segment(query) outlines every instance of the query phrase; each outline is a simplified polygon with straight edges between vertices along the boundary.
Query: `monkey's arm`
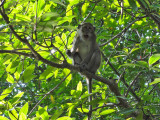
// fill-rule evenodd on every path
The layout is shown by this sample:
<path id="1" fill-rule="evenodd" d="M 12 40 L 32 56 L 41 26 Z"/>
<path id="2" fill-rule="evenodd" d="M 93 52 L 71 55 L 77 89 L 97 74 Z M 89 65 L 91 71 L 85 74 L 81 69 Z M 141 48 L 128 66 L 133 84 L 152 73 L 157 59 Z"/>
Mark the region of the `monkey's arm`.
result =
<path id="1" fill-rule="evenodd" d="M 71 49 L 71 53 L 74 54 L 77 52 L 78 46 L 80 41 L 80 37 L 78 36 L 79 37 L 75 37 L 73 41 L 73 44 Z"/>

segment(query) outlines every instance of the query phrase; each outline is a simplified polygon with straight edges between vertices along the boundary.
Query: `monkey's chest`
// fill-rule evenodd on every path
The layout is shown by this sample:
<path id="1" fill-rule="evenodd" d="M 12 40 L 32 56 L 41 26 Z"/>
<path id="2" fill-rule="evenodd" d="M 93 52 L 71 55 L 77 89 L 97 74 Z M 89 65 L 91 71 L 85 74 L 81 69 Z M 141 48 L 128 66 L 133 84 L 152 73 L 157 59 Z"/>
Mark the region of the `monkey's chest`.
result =
<path id="1" fill-rule="evenodd" d="M 79 45 L 79 51 L 80 55 L 82 58 L 83 60 L 89 53 L 90 49 L 90 45 L 84 43 L 81 43 L 80 47 Z"/>

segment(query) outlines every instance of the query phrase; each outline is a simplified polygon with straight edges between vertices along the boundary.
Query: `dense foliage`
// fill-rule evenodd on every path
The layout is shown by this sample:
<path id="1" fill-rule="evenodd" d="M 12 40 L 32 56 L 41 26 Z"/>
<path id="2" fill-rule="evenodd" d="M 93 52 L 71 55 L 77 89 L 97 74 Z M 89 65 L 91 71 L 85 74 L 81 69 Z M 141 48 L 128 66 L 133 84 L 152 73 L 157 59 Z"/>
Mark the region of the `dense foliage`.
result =
<path id="1" fill-rule="evenodd" d="M 40 119 L 45 120 L 87 120 L 88 105 L 93 104 L 92 120 L 123 120 L 127 119 L 146 120 L 151 120 L 160 118 L 160 56 L 160 36 L 159 32 L 160 28 L 160 4 L 159 0 L 1 0 L 0 5 L 0 120 L 31 120 L 29 119 L 38 120 Z M 94 78 L 93 85 L 93 100 L 89 104 L 87 101 L 88 96 L 85 77 L 78 74 L 79 68 L 72 65 L 72 60 L 68 58 L 65 51 L 71 48 L 73 39 L 75 35 L 77 25 L 85 21 L 92 23 L 96 28 L 97 41 L 100 47 L 102 54 L 102 63 L 96 75 L 92 75 L 86 71 L 83 72 L 84 75 L 89 75 Z"/>

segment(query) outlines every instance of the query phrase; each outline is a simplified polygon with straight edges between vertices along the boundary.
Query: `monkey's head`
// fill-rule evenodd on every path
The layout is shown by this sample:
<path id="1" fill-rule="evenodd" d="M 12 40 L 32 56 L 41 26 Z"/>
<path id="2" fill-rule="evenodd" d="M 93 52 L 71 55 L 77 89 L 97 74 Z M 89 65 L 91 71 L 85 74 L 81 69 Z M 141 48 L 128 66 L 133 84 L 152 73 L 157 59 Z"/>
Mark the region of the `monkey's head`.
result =
<path id="1" fill-rule="evenodd" d="M 78 25 L 78 33 L 80 37 L 82 37 L 83 40 L 88 40 L 89 39 L 94 35 L 95 36 L 94 30 L 95 32 L 95 27 L 90 23 L 84 23 L 80 25 Z"/>

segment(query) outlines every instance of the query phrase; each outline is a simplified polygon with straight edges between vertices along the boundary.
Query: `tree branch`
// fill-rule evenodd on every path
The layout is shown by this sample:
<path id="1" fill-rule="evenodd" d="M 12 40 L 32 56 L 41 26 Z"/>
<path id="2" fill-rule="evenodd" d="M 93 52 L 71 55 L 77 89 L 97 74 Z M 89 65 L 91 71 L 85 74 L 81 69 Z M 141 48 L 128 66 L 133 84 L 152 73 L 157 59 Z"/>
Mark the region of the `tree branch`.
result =
<path id="1" fill-rule="evenodd" d="M 18 52 L 15 50 L 0 50 L 0 53 L 7 53 L 14 54 L 21 55 L 29 57 L 34 58 L 34 55 L 32 54 L 22 52 Z"/>

